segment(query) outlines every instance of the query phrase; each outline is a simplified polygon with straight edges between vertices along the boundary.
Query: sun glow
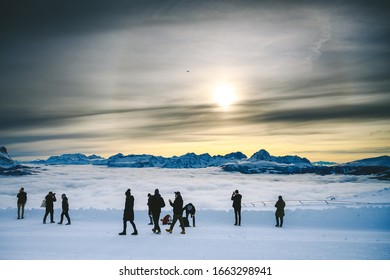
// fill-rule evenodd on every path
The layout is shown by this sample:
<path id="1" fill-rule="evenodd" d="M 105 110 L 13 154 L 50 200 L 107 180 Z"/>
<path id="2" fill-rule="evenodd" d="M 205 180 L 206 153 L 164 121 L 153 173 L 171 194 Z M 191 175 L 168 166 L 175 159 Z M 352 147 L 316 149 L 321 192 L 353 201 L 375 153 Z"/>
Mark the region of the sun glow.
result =
<path id="1" fill-rule="evenodd" d="M 229 84 L 222 84 L 215 87 L 213 94 L 214 101 L 221 107 L 226 108 L 233 104 L 235 102 L 236 98 L 236 94 L 234 88 Z"/>

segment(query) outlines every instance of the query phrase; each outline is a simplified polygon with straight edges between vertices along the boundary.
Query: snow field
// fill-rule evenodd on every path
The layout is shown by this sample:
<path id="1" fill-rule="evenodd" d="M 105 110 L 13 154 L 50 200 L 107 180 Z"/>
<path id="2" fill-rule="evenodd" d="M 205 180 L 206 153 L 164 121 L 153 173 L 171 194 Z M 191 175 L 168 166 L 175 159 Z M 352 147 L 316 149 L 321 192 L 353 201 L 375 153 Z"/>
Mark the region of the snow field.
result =
<path id="1" fill-rule="evenodd" d="M 243 211 L 242 227 L 233 226 L 234 216 L 232 211 L 199 210 L 197 214 L 197 226 L 186 228 L 186 235 L 181 235 L 179 224 L 176 224 L 172 235 L 164 231 L 167 226 L 160 225 L 163 231 L 160 236 L 153 234 L 149 225 L 146 211 L 135 211 L 135 221 L 139 234 L 138 236 L 117 236 L 122 229 L 122 211 L 90 209 L 71 211 L 72 225 L 42 224 L 43 209 L 28 209 L 25 220 L 16 220 L 16 209 L 6 209 L 0 210 L 1 215 L 0 222 L 2 226 L 0 230 L 0 259 L 75 260 L 96 260 L 103 259 L 124 260 L 128 259 L 141 260 L 221 260 L 339 260 L 390 260 L 390 225 L 387 218 L 390 213 L 390 207 L 361 207 L 359 208 L 342 208 L 319 210 L 296 210 L 286 211 L 285 224 L 284 228 L 275 228 L 273 211 Z M 61 211 L 57 209 L 54 214 L 57 222 Z M 131 225 L 128 223 L 128 233 L 131 233 Z M 169 212 L 164 211 L 162 215 Z"/>

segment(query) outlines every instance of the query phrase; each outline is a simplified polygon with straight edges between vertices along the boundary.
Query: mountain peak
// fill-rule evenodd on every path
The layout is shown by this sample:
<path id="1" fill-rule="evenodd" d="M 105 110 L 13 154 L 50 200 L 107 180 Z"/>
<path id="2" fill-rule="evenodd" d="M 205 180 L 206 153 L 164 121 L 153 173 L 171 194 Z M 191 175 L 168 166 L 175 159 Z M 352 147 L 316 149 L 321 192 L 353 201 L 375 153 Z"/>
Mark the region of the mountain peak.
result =
<path id="1" fill-rule="evenodd" d="M 15 163 L 12 159 L 7 152 L 7 150 L 4 146 L 0 146 L 0 167 L 9 167 L 15 165 Z"/>
<path id="2" fill-rule="evenodd" d="M 249 160 L 252 161 L 271 161 L 272 159 L 271 155 L 264 149 L 262 149 L 257 152 L 253 154 Z"/>
<path id="3" fill-rule="evenodd" d="M 384 155 L 385 156 L 381 156 L 372 158 L 368 158 L 354 161 L 343 164 L 343 165 L 350 166 L 379 166 L 390 167 L 390 156 Z"/>
<path id="4" fill-rule="evenodd" d="M 0 146 L 0 153 L 7 153 L 7 151 L 5 147 L 4 146 Z"/>

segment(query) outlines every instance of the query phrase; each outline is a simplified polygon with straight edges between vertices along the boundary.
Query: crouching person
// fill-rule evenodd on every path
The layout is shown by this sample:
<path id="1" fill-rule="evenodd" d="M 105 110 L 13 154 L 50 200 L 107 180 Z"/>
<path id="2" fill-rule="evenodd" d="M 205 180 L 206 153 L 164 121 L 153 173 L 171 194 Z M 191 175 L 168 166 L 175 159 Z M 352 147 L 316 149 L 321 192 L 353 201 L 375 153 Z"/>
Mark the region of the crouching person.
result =
<path id="1" fill-rule="evenodd" d="M 184 206 L 183 210 L 185 211 L 185 215 L 188 222 L 188 217 L 191 216 L 192 220 L 193 227 L 195 227 L 195 215 L 196 211 L 195 207 L 192 203 L 188 203 L 188 204 Z"/>

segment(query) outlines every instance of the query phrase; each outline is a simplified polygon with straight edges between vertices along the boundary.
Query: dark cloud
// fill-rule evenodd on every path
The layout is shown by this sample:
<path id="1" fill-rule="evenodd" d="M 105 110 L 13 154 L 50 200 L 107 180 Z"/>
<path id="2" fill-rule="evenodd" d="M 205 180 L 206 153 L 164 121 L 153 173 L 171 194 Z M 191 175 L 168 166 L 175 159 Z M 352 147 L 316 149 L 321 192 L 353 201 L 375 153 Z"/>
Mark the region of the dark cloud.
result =
<path id="1" fill-rule="evenodd" d="M 0 132 L 2 144 L 42 142 L 47 141 L 104 139 L 111 136 L 126 139 L 160 138 L 167 139 L 174 137 L 184 142 L 196 135 L 198 141 L 215 137 L 213 128 L 229 130 L 234 137 L 243 133 L 235 128 L 249 126 L 248 135 L 258 135 L 264 133 L 250 131 L 253 127 L 280 123 L 283 127 L 345 122 L 353 124 L 389 120 L 389 94 L 390 22 L 388 4 L 383 1 L 270 1 L 241 0 L 215 1 L 144 0 L 104 1 L 5 0 L 0 11 L 0 32 L 2 39 L 0 46 Z M 222 112 L 198 96 L 204 96 L 205 87 L 199 87 L 220 75 L 217 71 L 238 73 L 233 80 L 244 85 L 243 98 L 228 112 Z M 96 119 L 113 123 L 108 136 L 97 127 L 81 133 L 82 124 L 93 128 Z M 266 133 L 273 135 L 287 133 L 275 130 Z M 307 129 L 304 133 L 314 135 L 314 130 Z"/>
<path id="2" fill-rule="evenodd" d="M 335 105 L 323 107 L 316 107 L 292 109 L 277 110 L 260 115 L 259 119 L 265 122 L 283 122 L 287 123 L 304 122 L 345 121 L 358 122 L 374 120 L 388 120 L 390 117 L 390 113 L 388 109 L 390 104 L 389 99 L 385 102 L 368 104 L 344 105 Z M 258 119 L 255 115 L 253 121 L 257 123 Z"/>

